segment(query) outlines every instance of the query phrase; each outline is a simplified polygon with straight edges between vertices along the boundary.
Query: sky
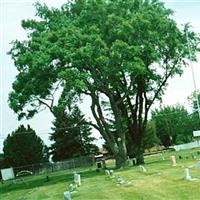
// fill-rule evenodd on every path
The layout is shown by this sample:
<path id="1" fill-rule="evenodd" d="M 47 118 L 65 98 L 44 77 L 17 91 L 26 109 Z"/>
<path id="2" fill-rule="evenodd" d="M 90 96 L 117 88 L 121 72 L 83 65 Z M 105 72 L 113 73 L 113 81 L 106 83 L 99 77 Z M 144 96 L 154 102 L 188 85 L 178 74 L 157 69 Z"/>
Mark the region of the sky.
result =
<path id="1" fill-rule="evenodd" d="M 8 94 L 11 90 L 13 82 L 17 73 L 15 66 L 9 55 L 6 54 L 11 47 L 10 42 L 15 39 L 22 40 L 26 38 L 26 32 L 21 27 L 21 20 L 23 19 L 34 18 L 35 10 L 33 4 L 35 0 L 1 0 L 0 3 L 0 153 L 3 147 L 3 142 L 7 135 L 17 128 L 21 124 L 30 124 L 32 128 L 36 130 L 36 132 L 44 141 L 48 146 L 50 143 L 48 137 L 49 137 L 48 133 L 51 132 L 51 129 L 53 117 L 48 110 L 46 110 L 36 115 L 34 119 L 17 122 L 17 116 L 9 107 L 7 102 Z M 194 86 L 192 76 L 191 66 L 184 70 L 184 74 L 180 77 L 176 77 L 169 81 L 168 87 L 163 98 L 163 105 L 173 105 L 179 103 L 189 107 L 189 104 L 187 98 L 194 90 Z M 200 0 L 165 0 L 166 7 L 170 8 L 175 11 L 173 19 L 174 18 L 179 25 L 190 22 L 194 31 L 200 33 Z M 193 65 L 196 83 L 196 88 L 200 90 L 200 55 L 198 55 L 198 62 L 191 64 Z M 60 7 L 67 0 L 39 0 L 39 2 L 44 3 L 51 7 Z M 92 116 L 89 107 L 89 99 L 85 99 L 84 104 L 81 108 L 83 112 L 89 117 Z M 94 131 L 94 135 L 98 138 L 101 136 L 98 133 Z M 98 145 L 102 144 L 102 140 L 98 140 Z"/>

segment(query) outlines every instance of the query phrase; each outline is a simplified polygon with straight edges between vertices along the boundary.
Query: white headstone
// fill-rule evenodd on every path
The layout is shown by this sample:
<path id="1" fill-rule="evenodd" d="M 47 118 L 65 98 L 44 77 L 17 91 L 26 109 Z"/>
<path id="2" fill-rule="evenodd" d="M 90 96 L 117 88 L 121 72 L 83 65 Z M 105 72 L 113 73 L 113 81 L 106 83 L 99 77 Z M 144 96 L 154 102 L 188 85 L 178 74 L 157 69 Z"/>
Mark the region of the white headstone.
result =
<path id="1" fill-rule="evenodd" d="M 114 171 L 112 170 L 108 171 L 110 172 L 110 176 L 114 177 L 112 176 L 114 176 Z"/>
<path id="2" fill-rule="evenodd" d="M 139 171 L 143 173 L 147 171 L 144 166 L 140 165 L 139 167 Z"/>
<path id="3" fill-rule="evenodd" d="M 64 200 L 71 200 L 71 195 L 69 191 L 65 191 L 67 192 L 64 192 Z"/>
<path id="4" fill-rule="evenodd" d="M 187 168 L 185 168 L 184 173 L 184 178 L 187 180 L 192 180 L 192 179 L 189 173 L 189 169 Z"/>
<path id="5" fill-rule="evenodd" d="M 196 168 L 199 169 L 200 169 L 200 162 L 199 160 L 196 164 Z"/>
<path id="6" fill-rule="evenodd" d="M 74 174 L 74 183 L 78 185 L 79 186 L 81 186 L 81 178 L 80 174 Z"/>
<path id="7" fill-rule="evenodd" d="M 2 180 L 3 179 L 5 181 L 10 179 L 14 179 L 15 177 L 14 173 L 13 168 L 4 168 L 6 169 L 1 169 Z"/>
<path id="8" fill-rule="evenodd" d="M 110 171 L 109 170 L 105 170 L 106 175 L 110 176 Z"/>

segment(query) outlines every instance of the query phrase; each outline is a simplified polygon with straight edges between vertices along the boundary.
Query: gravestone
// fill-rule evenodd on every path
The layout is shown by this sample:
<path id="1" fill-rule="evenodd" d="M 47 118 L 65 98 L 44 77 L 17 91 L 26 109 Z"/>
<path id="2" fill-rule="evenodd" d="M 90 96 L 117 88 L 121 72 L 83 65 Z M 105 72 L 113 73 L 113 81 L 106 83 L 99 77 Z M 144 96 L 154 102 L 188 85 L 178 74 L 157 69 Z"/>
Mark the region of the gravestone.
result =
<path id="1" fill-rule="evenodd" d="M 143 173 L 147 171 L 144 166 L 140 165 L 139 167 L 139 171 Z"/>
<path id="2" fill-rule="evenodd" d="M 110 171 L 109 170 L 105 170 L 105 174 L 109 176 L 110 176 Z"/>
<path id="3" fill-rule="evenodd" d="M 171 156 L 171 162 L 172 166 L 176 166 L 176 158 L 173 154 L 173 156 Z"/>
<path id="4" fill-rule="evenodd" d="M 199 160 L 196 164 L 196 168 L 199 169 L 200 169 L 200 162 Z"/>
<path id="5" fill-rule="evenodd" d="M 110 172 L 110 176 L 113 177 L 114 175 L 114 171 L 112 170 L 108 171 Z"/>
<path id="6" fill-rule="evenodd" d="M 78 185 L 79 186 L 81 186 L 81 178 L 80 174 L 76 174 L 75 172 L 74 177 L 74 183 Z"/>
<path id="7" fill-rule="evenodd" d="M 190 180 L 188 181 L 192 180 L 192 179 L 189 173 L 189 169 L 187 168 L 185 168 L 184 172 L 184 176 L 185 180 Z"/>
<path id="8" fill-rule="evenodd" d="M 117 186 L 120 185 L 125 185 L 130 183 L 126 180 L 122 178 L 118 178 L 117 181 Z"/>
<path id="9" fill-rule="evenodd" d="M 71 200 L 71 195 L 69 191 L 65 191 L 67 192 L 64 192 L 64 200 Z"/>

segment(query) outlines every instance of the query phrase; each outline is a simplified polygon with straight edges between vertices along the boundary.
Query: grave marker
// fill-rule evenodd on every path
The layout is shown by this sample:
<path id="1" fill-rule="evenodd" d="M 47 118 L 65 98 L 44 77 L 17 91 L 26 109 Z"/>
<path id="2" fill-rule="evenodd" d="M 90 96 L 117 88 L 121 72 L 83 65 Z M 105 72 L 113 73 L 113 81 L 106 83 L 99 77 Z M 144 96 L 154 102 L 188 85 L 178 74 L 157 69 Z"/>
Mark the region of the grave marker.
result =
<path id="1" fill-rule="evenodd" d="M 110 176 L 110 171 L 109 170 L 105 170 L 106 175 Z"/>
<path id="2" fill-rule="evenodd" d="M 64 200 L 71 200 L 71 195 L 69 191 L 65 191 L 67 192 L 64 192 Z"/>
<path id="3" fill-rule="evenodd" d="M 114 175 L 114 171 L 112 170 L 108 171 L 110 172 L 110 176 L 113 177 Z"/>
<path id="4" fill-rule="evenodd" d="M 139 167 L 139 171 L 143 173 L 147 171 L 144 166 L 140 165 Z"/>
<path id="5" fill-rule="evenodd" d="M 200 169 L 200 162 L 199 160 L 196 164 L 196 168 L 199 169 Z"/>
<path id="6" fill-rule="evenodd" d="M 74 183 L 78 185 L 79 186 L 81 186 L 81 178 L 80 174 L 76 174 L 75 172 L 74 177 Z"/>
<path id="7" fill-rule="evenodd" d="M 176 166 L 176 158 L 173 154 L 173 156 L 171 156 L 171 162 L 172 166 Z"/>
<path id="8" fill-rule="evenodd" d="M 184 176 L 185 180 L 190 180 L 188 181 L 192 180 L 192 179 L 189 173 L 189 169 L 187 168 L 185 168 L 184 172 Z"/>

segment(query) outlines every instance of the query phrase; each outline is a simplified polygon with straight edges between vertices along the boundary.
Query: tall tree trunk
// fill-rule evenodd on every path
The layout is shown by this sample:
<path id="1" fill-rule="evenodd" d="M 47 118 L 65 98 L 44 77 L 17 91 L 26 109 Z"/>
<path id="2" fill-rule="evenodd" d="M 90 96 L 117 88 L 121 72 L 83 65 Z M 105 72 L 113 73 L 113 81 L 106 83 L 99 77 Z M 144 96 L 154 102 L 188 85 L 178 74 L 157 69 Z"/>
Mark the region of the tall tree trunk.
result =
<path id="1" fill-rule="evenodd" d="M 136 152 L 136 163 L 137 165 L 144 164 L 144 151 L 142 147 L 137 147 Z"/>
<path id="2" fill-rule="evenodd" d="M 116 163 L 115 164 L 117 169 L 122 168 L 124 168 L 127 164 L 127 151 L 125 141 L 118 141 L 118 144 L 116 144 L 117 148 L 115 148 L 114 154 Z"/>

